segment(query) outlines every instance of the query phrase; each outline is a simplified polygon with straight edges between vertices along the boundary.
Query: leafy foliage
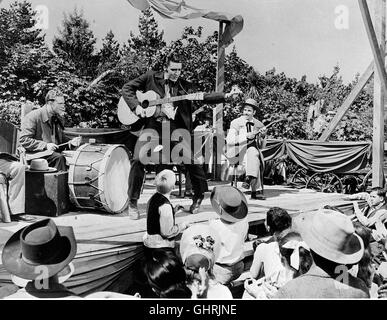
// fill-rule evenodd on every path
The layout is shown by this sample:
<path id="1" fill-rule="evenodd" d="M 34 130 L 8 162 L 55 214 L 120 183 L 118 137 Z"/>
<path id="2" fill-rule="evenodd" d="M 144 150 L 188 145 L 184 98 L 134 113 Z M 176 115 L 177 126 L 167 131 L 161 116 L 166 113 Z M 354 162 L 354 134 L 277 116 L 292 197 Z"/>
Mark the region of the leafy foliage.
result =
<path id="1" fill-rule="evenodd" d="M 121 53 L 120 50 L 120 45 L 114 37 L 114 33 L 110 30 L 105 37 L 102 42 L 102 47 L 98 54 L 99 64 L 97 68 L 98 74 L 108 70 L 116 68 L 117 65 L 120 60 Z"/>
<path id="2" fill-rule="evenodd" d="M 147 69 L 163 67 L 159 63 L 158 57 L 160 52 L 165 48 L 166 44 L 164 40 L 163 41 L 164 32 L 158 30 L 158 25 L 150 9 L 148 9 L 143 11 L 140 17 L 138 26 L 139 30 L 139 35 L 135 36 L 133 32 L 130 32 L 130 37 L 128 40 L 128 44 L 125 45 L 125 49 L 130 52 L 142 57 L 143 60 Z"/>
<path id="3" fill-rule="evenodd" d="M 70 15 L 65 15 L 62 25 L 62 30 L 59 31 L 59 35 L 54 37 L 53 42 L 53 49 L 56 54 L 74 65 L 76 74 L 80 76 L 93 77 L 95 74 L 95 70 L 98 63 L 98 56 L 94 55 L 96 39 L 89 27 L 89 23 L 85 19 L 82 12 L 78 12 L 76 8 Z"/>
<path id="4" fill-rule="evenodd" d="M 112 31 L 107 32 L 99 51 L 95 47 L 96 39 L 82 13 L 75 10 L 64 18 L 61 29 L 53 42 L 53 52 L 44 44 L 44 35 L 35 27 L 36 19 L 30 3 L 26 1 L 16 1 L 8 7 L 0 9 L 0 106 L 0 117 L 16 124 L 20 124 L 20 108 L 25 103 L 43 104 L 45 95 L 50 88 L 58 87 L 65 93 L 67 110 L 66 126 L 101 127 L 120 127 L 116 114 L 116 108 L 122 86 L 126 82 L 137 77 L 149 69 L 161 70 L 166 57 L 171 50 L 179 52 L 184 58 L 183 76 L 196 85 L 198 90 L 210 92 L 215 90 L 216 81 L 217 45 L 218 33 L 216 32 L 207 37 L 203 37 L 203 28 L 185 27 L 180 38 L 167 45 L 150 10 L 144 11 L 140 17 L 137 36 L 132 31 L 126 43 L 119 44 Z M 238 56 L 235 46 L 225 57 L 225 91 L 229 91 L 232 85 L 238 85 L 246 95 L 242 98 L 255 98 L 260 106 L 257 116 L 265 124 L 280 119 L 285 119 L 268 128 L 268 136 L 275 138 L 300 139 L 315 139 L 319 137 L 310 133 L 306 121 L 307 114 L 310 105 L 323 98 L 326 102 L 326 111 L 336 111 L 359 79 L 358 75 L 348 86 L 342 82 L 339 66 L 334 66 L 331 76 L 321 75 L 316 83 L 309 83 L 304 75 L 300 80 L 288 77 L 283 73 L 277 73 L 275 69 L 260 73 Z M 373 90 L 371 81 L 362 91 L 331 137 L 332 140 L 370 140 L 372 136 L 372 100 Z M 228 129 L 231 121 L 240 114 L 239 101 L 224 105 L 224 130 Z"/>
<path id="5" fill-rule="evenodd" d="M 38 45 L 42 45 L 44 40 L 44 36 L 42 36 L 40 30 L 34 28 L 36 21 L 35 14 L 32 9 L 31 4 L 26 1 L 19 1 L 21 2 L 14 1 L 7 10 L 6 8 L 0 8 L 0 58 L 0 66 L 6 64 L 12 53 L 14 46 L 19 45 L 33 44 Z"/>

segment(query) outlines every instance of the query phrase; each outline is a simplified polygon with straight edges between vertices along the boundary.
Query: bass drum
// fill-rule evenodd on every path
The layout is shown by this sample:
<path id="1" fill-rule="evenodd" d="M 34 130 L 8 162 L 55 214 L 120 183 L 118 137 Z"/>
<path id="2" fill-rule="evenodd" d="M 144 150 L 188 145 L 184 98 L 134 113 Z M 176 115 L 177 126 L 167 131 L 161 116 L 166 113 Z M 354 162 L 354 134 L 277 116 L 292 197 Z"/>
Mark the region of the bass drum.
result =
<path id="1" fill-rule="evenodd" d="M 84 209 L 90 209 L 103 210 L 112 213 L 120 213 L 128 206 L 128 181 L 130 169 L 129 150 L 123 145 L 101 144 L 84 144 L 78 148 L 72 158 L 69 169 L 69 178 L 70 200 L 78 207 Z"/>

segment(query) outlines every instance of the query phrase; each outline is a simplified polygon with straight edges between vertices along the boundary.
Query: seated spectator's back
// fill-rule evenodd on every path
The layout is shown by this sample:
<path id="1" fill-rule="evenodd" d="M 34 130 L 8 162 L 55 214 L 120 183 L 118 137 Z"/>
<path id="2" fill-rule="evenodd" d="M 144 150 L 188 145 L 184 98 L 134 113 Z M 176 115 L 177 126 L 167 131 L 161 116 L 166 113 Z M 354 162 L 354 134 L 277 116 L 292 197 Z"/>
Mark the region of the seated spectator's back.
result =
<path id="1" fill-rule="evenodd" d="M 363 281 L 352 276 L 348 271 L 351 267 L 359 262 L 363 256 L 364 252 L 364 246 L 363 241 L 356 233 L 350 218 L 336 211 L 323 209 L 313 214 L 310 223 L 304 223 L 300 228 L 302 236 L 305 242 L 310 248 L 314 263 L 307 273 L 292 280 L 279 289 L 274 298 L 285 299 L 323 299 L 364 298 L 369 298 L 369 294 L 368 289 Z"/>

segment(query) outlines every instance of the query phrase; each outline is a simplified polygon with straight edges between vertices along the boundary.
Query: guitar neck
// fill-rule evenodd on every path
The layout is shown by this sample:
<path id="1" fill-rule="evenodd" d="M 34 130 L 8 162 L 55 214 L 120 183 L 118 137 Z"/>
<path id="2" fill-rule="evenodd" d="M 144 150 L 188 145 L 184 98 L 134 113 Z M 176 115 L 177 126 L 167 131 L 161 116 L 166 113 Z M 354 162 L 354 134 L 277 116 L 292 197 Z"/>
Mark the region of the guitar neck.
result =
<path id="1" fill-rule="evenodd" d="M 161 104 L 172 103 L 177 101 L 186 100 L 190 100 L 191 95 L 181 95 L 183 96 L 178 96 L 166 98 L 149 101 L 149 106 L 159 105 Z"/>

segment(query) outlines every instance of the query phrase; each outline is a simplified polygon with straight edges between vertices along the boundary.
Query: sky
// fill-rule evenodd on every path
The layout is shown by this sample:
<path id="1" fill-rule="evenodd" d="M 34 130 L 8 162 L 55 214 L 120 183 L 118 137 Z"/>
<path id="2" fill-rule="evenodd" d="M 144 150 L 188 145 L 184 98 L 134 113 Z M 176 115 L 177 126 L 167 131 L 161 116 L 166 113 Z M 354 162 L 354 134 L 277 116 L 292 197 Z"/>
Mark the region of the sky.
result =
<path id="1" fill-rule="evenodd" d="M 230 13 L 243 16 L 244 28 L 235 38 L 235 42 L 226 49 L 227 54 L 235 44 L 239 56 L 251 65 L 260 73 L 275 68 L 277 72 L 284 72 L 287 76 L 299 79 L 306 74 L 308 82 L 316 82 L 319 75 L 331 75 L 334 65 L 339 65 L 344 82 L 350 82 L 357 73 L 363 73 L 373 58 L 357 0 L 184 0 L 188 4 L 197 8 Z M 38 6 L 46 6 L 48 14 L 46 40 L 50 45 L 62 22 L 64 14 L 76 9 L 82 9 L 85 17 L 98 40 L 97 45 L 101 44 L 102 39 L 111 28 L 118 41 L 122 43 L 128 39 L 130 31 L 138 35 L 138 19 L 141 12 L 133 7 L 125 0 L 30 0 L 34 9 Z M 164 31 L 164 36 L 167 43 L 180 37 L 184 26 L 203 26 L 205 37 L 218 29 L 218 22 L 202 18 L 189 20 L 165 19 L 154 13 L 160 29 Z M 0 0 L 0 7 L 8 7 L 13 0 Z M 374 12 L 371 5 L 370 12 Z"/>

